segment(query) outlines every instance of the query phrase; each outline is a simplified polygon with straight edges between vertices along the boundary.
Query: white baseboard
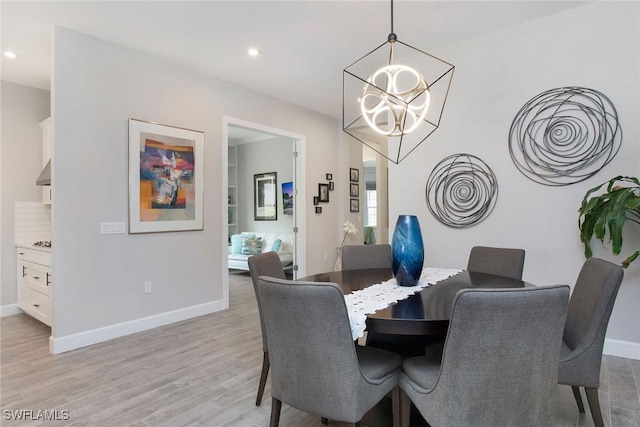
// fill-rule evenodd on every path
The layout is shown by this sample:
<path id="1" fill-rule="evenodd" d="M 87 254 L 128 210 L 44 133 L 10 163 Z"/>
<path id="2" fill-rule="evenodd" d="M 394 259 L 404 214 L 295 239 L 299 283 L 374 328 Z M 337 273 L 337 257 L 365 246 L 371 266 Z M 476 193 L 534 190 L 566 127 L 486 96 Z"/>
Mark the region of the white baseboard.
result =
<path id="1" fill-rule="evenodd" d="M 49 339 L 49 349 L 52 354 L 57 354 L 102 342 L 169 324 L 212 313 L 225 309 L 224 299 L 211 302 L 134 320 L 78 333 L 66 336 L 54 338 L 52 335 Z"/>
<path id="2" fill-rule="evenodd" d="M 23 311 L 19 308 L 17 304 L 13 303 L 15 304 L 3 305 L 5 306 L 0 306 L 0 317 L 2 317 L 14 315 L 23 313 Z"/>
<path id="3" fill-rule="evenodd" d="M 611 339 L 605 339 L 603 353 L 609 355 L 633 359 L 640 360 L 640 343 Z"/>

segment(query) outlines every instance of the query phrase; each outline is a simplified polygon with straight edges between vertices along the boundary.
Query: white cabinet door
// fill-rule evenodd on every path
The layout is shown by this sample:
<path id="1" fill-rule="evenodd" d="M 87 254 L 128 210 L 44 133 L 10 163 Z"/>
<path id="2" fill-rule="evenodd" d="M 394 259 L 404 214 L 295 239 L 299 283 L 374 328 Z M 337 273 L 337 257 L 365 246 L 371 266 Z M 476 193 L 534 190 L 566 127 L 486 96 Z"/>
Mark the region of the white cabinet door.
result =
<path id="1" fill-rule="evenodd" d="M 17 266 L 18 295 L 18 306 L 25 312 L 28 305 L 27 297 L 28 295 L 27 288 L 28 290 L 28 271 L 27 266 L 25 261 L 18 259 Z"/>
<path id="2" fill-rule="evenodd" d="M 41 252 L 22 248 L 18 248 L 17 255 L 18 306 L 26 313 L 45 324 L 51 326 L 51 290 L 52 279 L 50 263 L 50 253 Z"/>

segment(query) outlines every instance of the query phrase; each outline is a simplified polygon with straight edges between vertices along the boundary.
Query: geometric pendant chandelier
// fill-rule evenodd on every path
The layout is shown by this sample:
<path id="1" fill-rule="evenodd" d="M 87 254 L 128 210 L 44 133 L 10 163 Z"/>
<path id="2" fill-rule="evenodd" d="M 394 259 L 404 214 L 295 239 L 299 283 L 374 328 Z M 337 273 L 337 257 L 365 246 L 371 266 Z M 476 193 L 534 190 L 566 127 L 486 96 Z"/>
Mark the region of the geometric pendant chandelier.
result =
<path id="1" fill-rule="evenodd" d="M 391 32 L 385 42 L 344 69 L 343 74 L 343 128 L 345 132 L 396 164 L 404 159 L 438 128 L 451 83 L 455 66 L 398 40 L 393 27 L 393 0 L 391 0 Z"/>

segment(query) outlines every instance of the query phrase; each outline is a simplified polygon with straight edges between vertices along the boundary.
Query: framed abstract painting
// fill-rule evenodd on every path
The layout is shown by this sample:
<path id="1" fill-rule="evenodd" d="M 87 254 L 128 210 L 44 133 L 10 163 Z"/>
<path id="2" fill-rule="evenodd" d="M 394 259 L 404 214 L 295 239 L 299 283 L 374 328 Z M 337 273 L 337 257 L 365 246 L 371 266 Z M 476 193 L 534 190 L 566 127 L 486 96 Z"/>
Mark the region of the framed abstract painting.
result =
<path id="1" fill-rule="evenodd" d="M 203 163 L 204 133 L 197 131 L 133 119 L 129 119 L 129 234 L 142 233 L 199 230 L 203 230 Z"/>

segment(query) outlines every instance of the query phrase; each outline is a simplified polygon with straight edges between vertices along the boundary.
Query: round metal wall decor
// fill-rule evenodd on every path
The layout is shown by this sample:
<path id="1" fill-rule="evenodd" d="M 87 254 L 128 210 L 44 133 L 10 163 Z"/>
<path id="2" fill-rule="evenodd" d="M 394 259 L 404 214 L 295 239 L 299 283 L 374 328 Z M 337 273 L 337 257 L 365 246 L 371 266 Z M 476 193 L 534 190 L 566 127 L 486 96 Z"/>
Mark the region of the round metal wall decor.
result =
<path id="1" fill-rule="evenodd" d="M 615 107 L 605 95 L 595 90 L 581 87 L 564 87 L 546 91 L 529 100 L 518 112 L 511 126 L 509 137 L 509 149 L 511 157 L 518 170 L 528 178 L 540 184 L 551 186 L 563 186 L 580 182 L 594 175 L 614 158 L 621 146 L 622 132 Z"/>
<path id="2" fill-rule="evenodd" d="M 496 177 L 487 164 L 477 157 L 469 154 L 454 154 L 439 162 L 429 176 L 426 187 L 426 201 L 429 209 L 436 219 L 445 225 L 455 228 L 463 228 L 472 226 L 484 220 L 492 211 L 497 200 L 498 188 Z"/>

